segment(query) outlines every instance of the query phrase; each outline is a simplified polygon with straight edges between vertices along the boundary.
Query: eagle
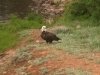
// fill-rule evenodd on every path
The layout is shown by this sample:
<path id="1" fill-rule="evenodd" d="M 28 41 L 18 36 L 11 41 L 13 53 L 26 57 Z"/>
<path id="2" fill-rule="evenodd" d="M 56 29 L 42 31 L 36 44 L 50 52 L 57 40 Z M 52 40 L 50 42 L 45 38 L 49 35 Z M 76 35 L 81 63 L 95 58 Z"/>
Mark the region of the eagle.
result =
<path id="1" fill-rule="evenodd" d="M 52 43 L 52 41 L 55 41 L 62 40 L 54 34 L 50 32 L 49 33 L 46 29 L 46 26 L 42 26 L 41 31 L 42 31 L 41 36 L 42 39 L 46 41 L 46 43 Z"/>

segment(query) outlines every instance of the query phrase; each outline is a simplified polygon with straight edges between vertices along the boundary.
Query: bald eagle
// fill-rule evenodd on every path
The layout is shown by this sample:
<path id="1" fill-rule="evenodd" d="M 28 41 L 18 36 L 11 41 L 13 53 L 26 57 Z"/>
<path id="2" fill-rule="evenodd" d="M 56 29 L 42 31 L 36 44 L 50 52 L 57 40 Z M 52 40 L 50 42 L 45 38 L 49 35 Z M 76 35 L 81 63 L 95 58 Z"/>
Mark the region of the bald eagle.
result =
<path id="1" fill-rule="evenodd" d="M 46 43 L 52 43 L 52 41 L 55 41 L 62 40 L 54 34 L 50 32 L 47 32 L 46 27 L 47 26 L 42 26 L 41 31 L 42 31 L 41 36 L 42 39 L 46 40 Z"/>

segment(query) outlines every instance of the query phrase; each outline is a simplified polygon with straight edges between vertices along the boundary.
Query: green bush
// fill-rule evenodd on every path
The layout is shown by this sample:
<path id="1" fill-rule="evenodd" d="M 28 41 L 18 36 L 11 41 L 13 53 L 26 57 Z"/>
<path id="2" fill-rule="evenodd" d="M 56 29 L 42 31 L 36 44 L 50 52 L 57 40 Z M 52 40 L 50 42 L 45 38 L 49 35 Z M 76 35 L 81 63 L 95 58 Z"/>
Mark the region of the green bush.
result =
<path id="1" fill-rule="evenodd" d="M 33 21 L 38 21 L 39 23 L 43 23 L 43 17 L 39 14 L 35 13 L 31 13 L 27 15 L 26 19 L 30 21 L 32 20 Z"/>
<path id="2" fill-rule="evenodd" d="M 39 28 L 41 27 L 44 22 L 44 21 L 41 15 L 33 13 L 29 14 L 25 19 L 20 19 L 18 18 L 14 15 L 11 16 L 11 20 L 9 26 L 10 24 L 9 28 L 10 27 L 12 31 L 16 31 L 26 29 Z"/>
<path id="3" fill-rule="evenodd" d="M 75 17 L 83 16 L 87 14 L 88 12 L 87 5 L 83 2 L 85 1 L 83 1 L 77 0 L 79 1 L 74 1 L 70 4 L 72 5 L 69 5 L 68 12 L 70 15 L 70 16 Z"/>
<path id="4" fill-rule="evenodd" d="M 99 13 L 100 15 L 100 7 L 99 9 L 100 5 L 100 0 L 94 0 L 96 1 L 92 0 L 74 0 L 68 5 L 67 6 L 65 12 L 65 16 L 64 14 L 65 18 L 65 20 L 68 16 L 71 20 L 82 19 L 86 19 L 84 20 L 89 19 L 90 19 L 97 22 L 98 21 L 100 20 Z"/>

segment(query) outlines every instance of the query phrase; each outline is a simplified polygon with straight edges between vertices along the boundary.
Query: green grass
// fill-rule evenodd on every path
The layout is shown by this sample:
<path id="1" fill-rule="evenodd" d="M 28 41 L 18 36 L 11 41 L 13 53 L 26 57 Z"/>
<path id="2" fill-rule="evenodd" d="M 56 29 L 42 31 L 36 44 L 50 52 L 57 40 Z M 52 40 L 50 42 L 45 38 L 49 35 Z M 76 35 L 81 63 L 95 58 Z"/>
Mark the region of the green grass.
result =
<path id="1" fill-rule="evenodd" d="M 100 27 L 89 27 L 91 28 L 85 27 L 86 28 L 74 29 L 73 29 L 67 32 L 63 33 L 59 32 L 61 33 L 58 33 L 58 36 L 63 39 L 62 40 L 61 42 L 63 43 L 59 43 L 55 44 L 55 45 L 57 49 L 61 49 L 66 51 L 73 52 L 73 53 L 76 52 L 93 52 L 94 51 L 95 52 L 100 50 L 100 41 L 99 43 L 100 39 Z"/>
<path id="2" fill-rule="evenodd" d="M 18 37 L 19 35 L 19 40 L 22 39 L 27 39 L 27 35 L 28 37 L 32 32 L 32 30 L 30 29 L 26 29 L 28 30 L 23 30 L 17 33 Z"/>
<path id="3" fill-rule="evenodd" d="M 7 49 L 13 47 L 17 42 L 18 41 L 14 39 L 18 39 L 17 38 L 16 34 L 13 33 L 5 30 L 5 31 L 0 30 L 0 52 L 2 52 Z"/>
<path id="4" fill-rule="evenodd" d="M 41 24 L 37 21 L 30 21 L 25 19 L 25 20 L 16 19 L 16 20 L 12 22 L 11 20 L 11 28 L 12 28 L 16 31 L 17 30 L 28 29 L 32 29 L 35 28 L 33 29 L 41 28 L 42 24 Z"/>
<path id="5" fill-rule="evenodd" d="M 20 19 L 13 15 L 11 15 L 11 19 L 9 23 L 3 23 L 5 24 L 1 23 L 0 24 L 0 52 L 2 52 L 14 46 L 14 44 L 15 46 L 17 41 L 19 41 L 17 40 L 21 38 L 25 35 L 22 35 L 22 37 L 18 36 L 17 34 L 22 31 L 26 29 L 37 29 L 38 28 L 39 30 L 44 23 L 44 21 L 42 17 L 43 16 L 41 16 L 37 14 L 33 14 L 35 13 L 31 14 L 33 13 L 29 14 L 25 19 Z M 24 33 L 26 36 L 25 32 Z"/>

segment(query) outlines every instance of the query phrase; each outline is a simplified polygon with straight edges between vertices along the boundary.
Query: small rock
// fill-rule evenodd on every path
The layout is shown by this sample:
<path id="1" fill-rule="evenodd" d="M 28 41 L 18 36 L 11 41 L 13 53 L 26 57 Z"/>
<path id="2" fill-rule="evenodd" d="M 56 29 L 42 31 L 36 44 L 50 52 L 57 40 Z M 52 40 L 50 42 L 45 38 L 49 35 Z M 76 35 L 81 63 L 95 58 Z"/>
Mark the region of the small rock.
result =
<path id="1" fill-rule="evenodd" d="M 41 41 L 37 40 L 35 41 L 38 43 Z"/>
<path id="2" fill-rule="evenodd" d="M 32 65 L 30 65 L 26 68 L 30 70 L 32 67 Z"/>
<path id="3" fill-rule="evenodd" d="M 3 74 L 4 74 L 8 72 L 4 71 Z"/>

